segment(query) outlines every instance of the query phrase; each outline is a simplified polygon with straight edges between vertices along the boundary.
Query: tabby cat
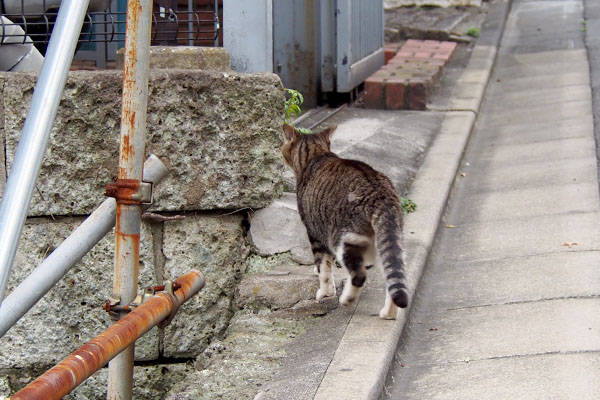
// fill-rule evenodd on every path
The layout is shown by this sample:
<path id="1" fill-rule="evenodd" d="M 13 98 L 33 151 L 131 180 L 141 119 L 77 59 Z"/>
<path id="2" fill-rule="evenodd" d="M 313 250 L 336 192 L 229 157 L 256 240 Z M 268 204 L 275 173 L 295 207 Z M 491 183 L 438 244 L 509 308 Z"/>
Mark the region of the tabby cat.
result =
<path id="1" fill-rule="evenodd" d="M 341 158 L 330 151 L 330 135 L 335 130 L 335 126 L 314 134 L 302 134 L 286 123 L 283 128 L 285 135 L 282 151 L 285 161 L 293 170 L 296 178 L 298 207 L 301 218 L 306 228 L 319 273 L 320 287 L 316 295 L 317 300 L 335 295 L 335 286 L 332 274 L 332 266 L 335 257 L 339 264 L 346 268 L 349 274 L 340 299 L 342 305 L 349 305 L 356 301 L 366 278 L 366 269 L 375 264 L 382 268 L 385 274 L 387 287 L 385 305 L 378 315 L 385 319 L 396 319 L 397 307 L 407 307 L 409 297 L 406 284 L 404 263 L 401 245 L 402 235 L 402 210 L 398 197 L 390 180 L 363 162 Z"/>

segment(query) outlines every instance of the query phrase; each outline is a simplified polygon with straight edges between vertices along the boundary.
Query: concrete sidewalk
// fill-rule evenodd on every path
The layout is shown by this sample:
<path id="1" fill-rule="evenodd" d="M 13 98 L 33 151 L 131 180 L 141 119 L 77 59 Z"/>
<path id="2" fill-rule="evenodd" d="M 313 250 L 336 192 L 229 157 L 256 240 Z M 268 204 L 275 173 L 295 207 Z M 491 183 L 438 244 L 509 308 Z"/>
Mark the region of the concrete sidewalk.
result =
<path id="1" fill-rule="evenodd" d="M 600 356 L 600 210 L 588 58 L 583 39 L 583 0 L 514 0 L 495 66 L 473 134 L 464 157 L 451 200 L 423 279 L 386 387 L 386 399 L 600 399 L 598 372 Z"/>

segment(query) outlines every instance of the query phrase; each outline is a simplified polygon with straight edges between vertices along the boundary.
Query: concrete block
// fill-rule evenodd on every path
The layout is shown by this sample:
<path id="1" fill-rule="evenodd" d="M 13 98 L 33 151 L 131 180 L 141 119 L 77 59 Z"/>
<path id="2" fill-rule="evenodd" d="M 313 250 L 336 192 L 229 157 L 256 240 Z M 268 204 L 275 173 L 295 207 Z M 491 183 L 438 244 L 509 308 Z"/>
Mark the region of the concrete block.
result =
<path id="1" fill-rule="evenodd" d="M 276 200 L 270 205 L 264 209 L 258 210 L 251 215 L 250 222 L 250 232 L 254 246 L 256 247 L 258 254 L 265 256 L 291 251 L 293 256 L 294 261 L 304 264 L 312 264 L 314 259 L 306 231 L 306 229 L 301 220 L 298 212 L 296 195 L 292 193 L 285 193 L 280 199 Z"/>
<path id="2" fill-rule="evenodd" d="M 219 47 L 214 47 L 160 46 L 150 46 L 149 65 L 150 69 L 177 69 L 215 71 L 231 71 L 231 57 L 225 48 Z M 117 69 L 123 69 L 125 48 L 121 48 L 117 53 L 116 61 L 117 63 Z"/>
<path id="3" fill-rule="evenodd" d="M 110 323 L 107 313 L 101 308 L 112 293 L 112 283 L 114 256 L 114 236 L 112 232 L 103 239 L 18 322 L 0 340 L 0 369 L 17 369 L 27 370 L 51 367 L 89 340 L 101 333 Z M 58 221 L 50 221 L 43 219 L 29 220 L 25 227 L 10 278 L 7 294 L 20 282 L 28 276 L 31 270 L 35 267 L 75 229 L 82 220 L 79 218 L 69 218 Z M 158 283 L 155 278 L 151 234 L 148 226 L 144 224 L 141 234 L 139 287 L 143 288 Z M 158 332 L 155 328 L 136 343 L 136 360 L 152 360 L 158 358 Z"/>
<path id="4" fill-rule="evenodd" d="M 245 270 L 245 260 L 248 254 L 242 223 L 242 215 L 222 215 L 214 214 L 206 215 L 188 214 L 185 220 L 165 222 L 163 253 L 166 258 L 165 279 L 172 279 L 181 275 L 193 268 L 202 270 L 206 279 L 206 284 L 203 290 L 181 307 L 171 324 L 164 329 L 164 357 L 197 357 L 213 339 L 224 333 L 233 314 L 233 300 L 235 289 Z"/>
<path id="5" fill-rule="evenodd" d="M 283 161 L 280 151 L 284 95 L 279 77 L 271 74 L 249 74 L 172 70 L 153 70 L 150 75 L 146 150 L 160 157 L 172 174 L 156 189 L 154 210 L 196 210 L 258 208 L 266 206 L 281 194 Z M 30 215 L 84 215 L 90 213 L 104 198 L 105 185 L 117 175 L 120 123 L 121 73 L 117 71 L 78 71 L 70 74 L 63 96 L 47 151 L 30 208 Z M 33 91 L 35 74 L 6 74 L 4 97 L 7 165 L 11 165 Z"/>
<path id="6" fill-rule="evenodd" d="M 243 309 L 256 311 L 265 308 L 273 310 L 287 309 L 297 305 L 301 308 L 308 306 L 303 302 L 317 303 L 315 298 L 319 285 L 319 280 L 312 267 L 306 266 L 283 265 L 266 273 L 248 275 L 243 278 L 236 291 L 236 306 Z M 333 274 L 338 289 L 342 287 L 342 281 L 346 276 L 346 272 L 340 269 L 334 268 Z"/>

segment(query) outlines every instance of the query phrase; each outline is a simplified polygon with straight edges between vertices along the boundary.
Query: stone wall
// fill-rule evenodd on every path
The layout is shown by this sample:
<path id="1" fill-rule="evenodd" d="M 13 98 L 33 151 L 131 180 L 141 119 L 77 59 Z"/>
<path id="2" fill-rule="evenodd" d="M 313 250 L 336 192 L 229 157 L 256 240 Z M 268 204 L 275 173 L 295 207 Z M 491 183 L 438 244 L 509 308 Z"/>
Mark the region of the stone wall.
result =
<path id="1" fill-rule="evenodd" d="M 202 353 L 210 342 L 223 335 L 234 312 L 234 294 L 246 267 L 245 262 L 250 252 L 246 228 L 246 210 L 264 207 L 281 195 L 283 162 L 279 152 L 284 98 L 281 82 L 275 75 L 173 70 L 153 70 L 150 77 L 147 144 L 147 153 L 156 154 L 170 170 L 170 176 L 157 187 L 152 211 L 166 215 L 181 214 L 186 219 L 163 222 L 143 221 L 141 239 L 139 287 L 144 287 L 177 277 L 193 267 L 205 272 L 207 284 L 201 293 L 183 306 L 172 323 L 164 329 L 155 328 L 136 343 L 136 360 L 143 363 L 135 371 L 146 383 L 140 398 L 162 398 L 168 389 L 188 372 L 186 363 Z M 117 174 L 119 140 L 121 75 L 118 71 L 89 72 L 79 71 L 70 74 L 44 161 L 9 284 L 8 293 L 104 200 L 104 188 Z M 111 295 L 114 237 L 112 232 L 97 245 L 23 318 L 0 339 L 0 397 L 19 388 L 103 330 L 110 321 L 100 306 Z M 35 75 L 19 73 L 0 73 L 0 190 L 3 186 L 13 158 L 36 80 Z M 94 378 L 72 393 L 69 398 L 105 398 L 105 371 L 100 371 Z"/>

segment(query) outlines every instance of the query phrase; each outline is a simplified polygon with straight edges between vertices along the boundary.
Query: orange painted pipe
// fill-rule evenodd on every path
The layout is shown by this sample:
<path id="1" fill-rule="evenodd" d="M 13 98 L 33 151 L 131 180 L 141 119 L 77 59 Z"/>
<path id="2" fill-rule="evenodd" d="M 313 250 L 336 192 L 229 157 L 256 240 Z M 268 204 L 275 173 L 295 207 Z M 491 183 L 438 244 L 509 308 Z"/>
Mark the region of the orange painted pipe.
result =
<path id="1" fill-rule="evenodd" d="M 146 332 L 169 316 L 175 307 L 182 304 L 204 287 L 205 281 L 203 274 L 196 270 L 192 270 L 179 278 L 174 282 L 182 286 L 174 292 L 174 296 L 164 293 L 159 293 L 148 300 L 93 339 L 88 342 L 14 395 L 8 399 L 13 400 L 33 400 L 42 399 L 47 400 L 60 399 L 66 395 L 123 350 L 133 343 Z"/>

